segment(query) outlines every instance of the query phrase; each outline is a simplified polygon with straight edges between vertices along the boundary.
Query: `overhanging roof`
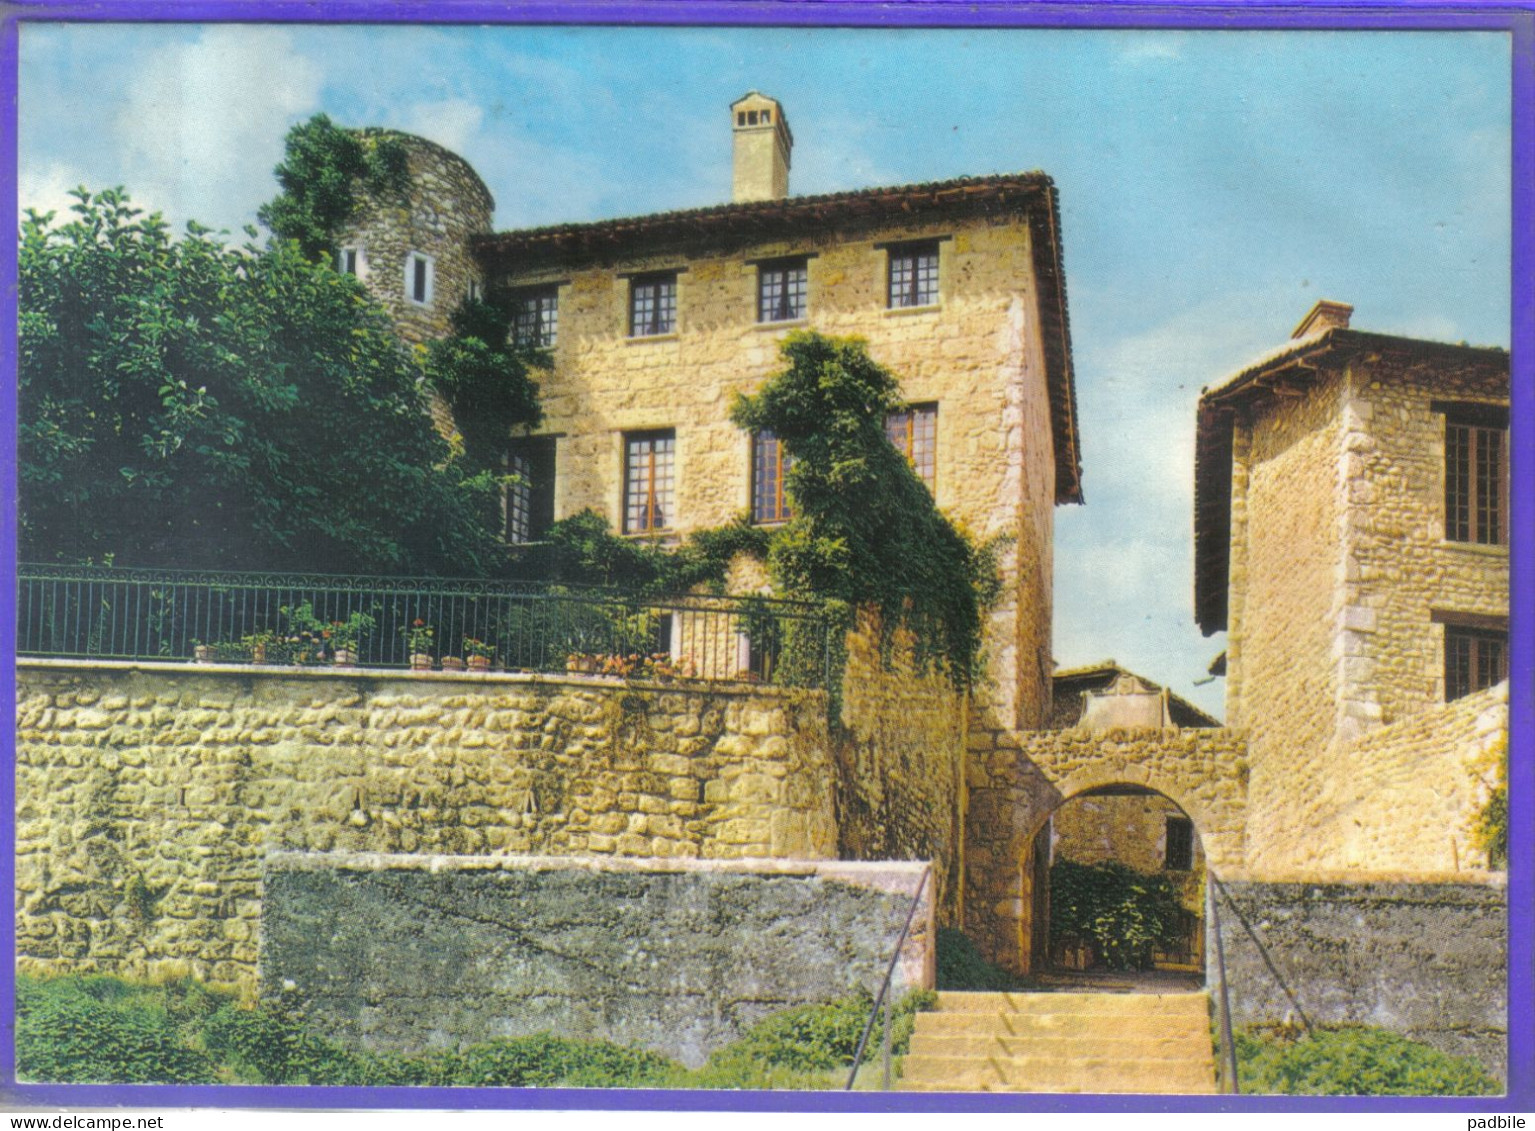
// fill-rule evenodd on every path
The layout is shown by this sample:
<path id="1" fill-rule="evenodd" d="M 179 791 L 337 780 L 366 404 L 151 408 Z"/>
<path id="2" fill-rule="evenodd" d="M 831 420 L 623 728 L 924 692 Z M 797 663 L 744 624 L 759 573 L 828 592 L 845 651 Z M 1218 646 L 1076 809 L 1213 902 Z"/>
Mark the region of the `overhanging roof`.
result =
<path id="1" fill-rule="evenodd" d="M 705 247 L 724 250 L 802 234 L 807 228 L 849 226 L 880 227 L 927 217 L 1024 214 L 1032 235 L 1056 465 L 1056 502 L 1083 502 L 1076 399 L 1061 243 L 1058 198 L 1052 180 L 1042 172 L 1027 172 L 764 201 L 737 203 L 633 217 L 502 232 L 475 238 L 475 250 L 490 275 L 557 264 L 594 263 L 610 264 L 637 255 Z"/>
<path id="2" fill-rule="evenodd" d="M 1057 669 L 1053 674 L 1053 700 L 1065 696 L 1080 696 L 1083 691 L 1103 689 L 1121 675 L 1131 675 L 1159 691 L 1165 690 L 1162 686 L 1121 666 L 1112 658 L 1094 664 L 1068 669 Z M 1204 728 L 1219 727 L 1221 722 L 1177 694 L 1167 690 L 1171 719 L 1176 726 L 1188 728 Z"/>
<path id="3" fill-rule="evenodd" d="M 1335 327 L 1282 345 L 1200 395 L 1196 435 L 1194 521 L 1195 555 L 1195 618 L 1205 636 L 1227 628 L 1233 428 L 1237 415 L 1283 397 L 1305 395 L 1321 371 L 1342 366 L 1361 356 L 1390 356 L 1411 364 L 1483 365 L 1508 371 L 1509 354 L 1503 349 L 1444 343 Z"/>

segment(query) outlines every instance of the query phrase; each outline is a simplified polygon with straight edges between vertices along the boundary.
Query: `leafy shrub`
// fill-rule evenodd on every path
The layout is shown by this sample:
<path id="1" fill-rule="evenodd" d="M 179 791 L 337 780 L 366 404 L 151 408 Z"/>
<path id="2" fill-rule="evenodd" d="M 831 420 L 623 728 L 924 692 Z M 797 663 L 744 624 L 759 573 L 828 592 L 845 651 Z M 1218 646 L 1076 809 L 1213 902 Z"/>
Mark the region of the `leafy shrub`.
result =
<path id="1" fill-rule="evenodd" d="M 828 1003 L 795 1007 L 768 1016 L 750 1028 L 742 1038 L 716 1051 L 699 1072 L 671 1080 L 667 1087 L 808 1089 L 841 1086 L 841 1075 L 852 1067 L 859 1040 L 873 1006 L 873 997 L 866 992 Z M 929 992 L 908 993 L 894 1007 L 891 1033 L 893 1055 L 903 1055 L 909 1045 L 917 1012 L 931 1008 L 937 998 Z M 883 1039 L 883 1007 L 865 1049 L 864 1064 L 877 1055 Z"/>
<path id="2" fill-rule="evenodd" d="M 1297 1038 L 1289 1032 L 1239 1032 L 1235 1038 L 1241 1089 L 1245 1093 L 1332 1095 L 1482 1095 L 1500 1092 L 1500 1085 L 1473 1061 L 1445 1054 L 1425 1044 L 1382 1029 L 1363 1027 L 1340 1027 Z"/>
<path id="3" fill-rule="evenodd" d="M 526 1037 L 504 1038 L 471 1046 L 457 1054 L 452 1083 L 471 1086 L 548 1087 L 656 1087 L 675 1067 L 674 1063 L 662 1055 L 644 1049 L 619 1046 L 605 1041 L 564 1038 L 545 1033 Z"/>
<path id="4" fill-rule="evenodd" d="M 27 1080 L 73 1083 L 239 1083 L 285 1085 L 672 1088 L 840 1088 L 873 1003 L 867 993 L 826 1004 L 796 1007 L 764 1018 L 740 1040 L 717 1051 L 702 1070 L 690 1071 L 659 1053 L 604 1041 L 538 1035 L 497 1039 L 454 1050 L 402 1053 L 357 1051 L 310 1032 L 299 1016 L 278 1010 L 240 1007 L 232 997 L 189 980 L 150 986 L 102 977 L 22 978 L 18 979 L 17 1074 Z M 891 1047 L 899 1055 L 908 1046 L 916 1012 L 934 1004 L 934 994 L 913 992 L 895 1005 Z M 869 1039 L 869 1050 L 880 1049 L 883 1011 Z M 866 1050 L 865 1063 L 879 1054 Z"/>
<path id="5" fill-rule="evenodd" d="M 1036 988 L 1032 981 L 1018 976 L 990 962 L 979 953 L 974 944 L 962 931 L 952 928 L 938 928 L 936 941 L 937 953 L 937 985 L 939 990 L 1001 992 Z"/>
<path id="6" fill-rule="evenodd" d="M 19 1079 L 69 1083 L 207 1083 L 216 1079 L 212 1059 L 189 1043 L 189 1033 L 215 998 L 193 982 L 162 990 L 132 986 L 117 979 L 104 977 L 41 979 L 20 976 L 17 983 L 16 1069 Z"/>
<path id="7" fill-rule="evenodd" d="M 1146 874 L 1114 861 L 1088 865 L 1062 859 L 1052 865 L 1050 873 L 1050 937 L 1052 945 L 1077 940 L 1091 940 L 1104 964 L 1113 970 L 1150 969 L 1154 950 L 1175 947 L 1183 936 L 1184 913 L 1178 884 L 1166 876 Z"/>

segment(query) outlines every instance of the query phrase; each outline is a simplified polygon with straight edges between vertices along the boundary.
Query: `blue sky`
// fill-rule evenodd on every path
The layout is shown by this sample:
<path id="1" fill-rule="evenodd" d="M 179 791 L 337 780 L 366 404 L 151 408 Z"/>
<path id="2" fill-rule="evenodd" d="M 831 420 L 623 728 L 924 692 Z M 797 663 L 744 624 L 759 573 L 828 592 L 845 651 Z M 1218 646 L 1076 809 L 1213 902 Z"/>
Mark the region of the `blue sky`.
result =
<path id="1" fill-rule="evenodd" d="M 20 37 L 20 204 L 62 209 L 68 187 L 120 185 L 179 225 L 188 219 L 236 231 L 275 190 L 271 176 L 287 127 L 321 110 L 343 125 L 381 124 L 429 136 L 467 157 L 497 197 L 496 226 L 518 227 L 720 203 L 730 195 L 728 102 L 753 87 L 781 99 L 796 137 L 790 192 L 812 193 L 1031 168 L 1051 173 L 1060 191 L 1088 504 L 1057 511 L 1055 656 L 1069 667 L 1111 656 L 1220 714 L 1222 682 L 1193 686 L 1224 642 L 1201 637 L 1192 620 L 1192 437 L 1198 391 L 1284 339 L 1317 297 L 1353 302 L 1357 328 L 1506 347 L 1509 339 L 1510 46 L 1502 33 L 1201 31 L 457 28 L 30 24 Z"/>

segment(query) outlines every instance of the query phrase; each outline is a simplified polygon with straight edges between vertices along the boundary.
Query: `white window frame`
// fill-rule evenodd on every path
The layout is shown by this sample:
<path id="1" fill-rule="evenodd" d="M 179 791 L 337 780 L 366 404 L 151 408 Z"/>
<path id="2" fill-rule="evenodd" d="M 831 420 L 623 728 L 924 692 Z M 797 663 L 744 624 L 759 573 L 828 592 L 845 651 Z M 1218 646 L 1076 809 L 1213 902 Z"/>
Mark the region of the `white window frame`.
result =
<path id="1" fill-rule="evenodd" d="M 407 302 L 414 306 L 425 307 L 432 305 L 435 292 L 435 257 L 419 251 L 411 251 L 406 255 L 403 275 L 404 293 Z M 419 262 L 426 264 L 425 279 L 425 297 L 421 299 L 415 298 L 415 265 Z"/>
<path id="2" fill-rule="evenodd" d="M 368 267 L 365 249 L 362 245 L 348 245 L 338 249 L 337 256 L 337 269 L 340 273 L 349 274 L 361 281 L 366 279 L 368 274 Z M 345 267 L 347 253 L 353 253 L 355 257 L 355 270 L 349 273 Z"/>

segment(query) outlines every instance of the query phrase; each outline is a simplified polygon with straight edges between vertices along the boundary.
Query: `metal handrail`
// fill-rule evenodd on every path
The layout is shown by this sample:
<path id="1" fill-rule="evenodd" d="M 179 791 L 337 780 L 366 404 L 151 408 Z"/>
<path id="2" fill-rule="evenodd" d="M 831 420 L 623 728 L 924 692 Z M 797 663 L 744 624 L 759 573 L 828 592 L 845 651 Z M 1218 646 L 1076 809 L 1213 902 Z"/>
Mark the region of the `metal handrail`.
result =
<path id="1" fill-rule="evenodd" d="M 930 863 L 923 870 L 904 923 L 893 949 L 884 977 L 858 1044 L 845 1090 L 853 1089 L 866 1046 L 882 1004 L 886 1006 L 885 1024 L 883 1037 L 884 1061 L 883 1088 L 889 1090 L 891 1079 L 891 1044 L 892 1010 L 888 1002 L 888 993 L 896 966 L 920 905 L 925 886 L 932 869 Z"/>
<path id="2" fill-rule="evenodd" d="M 1210 877 L 1216 887 L 1225 898 L 1237 920 L 1253 943 L 1269 973 L 1285 994 L 1299 1017 L 1308 1035 L 1312 1035 L 1315 1031 L 1313 1025 L 1295 994 L 1276 967 L 1267 949 L 1218 876 L 1211 872 Z"/>
<path id="3" fill-rule="evenodd" d="M 1206 869 L 1207 878 L 1212 882 L 1206 885 L 1207 909 L 1212 931 L 1214 935 L 1219 983 L 1219 1033 L 1224 1063 L 1223 1074 L 1226 1093 L 1240 1094 L 1240 1086 L 1231 1021 L 1227 974 L 1218 908 L 1215 896 L 1215 885 L 1219 882 L 1207 862 Z"/>

